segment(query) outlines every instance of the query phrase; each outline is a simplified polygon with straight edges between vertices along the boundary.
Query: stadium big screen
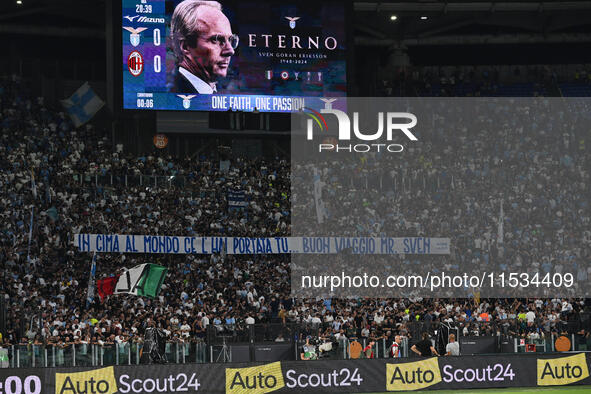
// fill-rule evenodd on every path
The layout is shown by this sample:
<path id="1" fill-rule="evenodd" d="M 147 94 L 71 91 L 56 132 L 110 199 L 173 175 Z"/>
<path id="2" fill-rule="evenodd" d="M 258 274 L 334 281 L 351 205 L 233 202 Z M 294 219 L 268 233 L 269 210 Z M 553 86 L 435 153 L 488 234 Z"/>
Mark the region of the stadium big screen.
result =
<path id="1" fill-rule="evenodd" d="M 249 111 L 256 109 L 267 112 L 290 112 L 306 105 L 306 99 L 316 101 L 315 97 L 341 97 L 346 95 L 346 60 L 345 5 L 341 2 L 282 1 L 278 2 L 228 0 L 201 5 L 193 0 L 122 0 L 122 39 L 123 109 L 138 109 L 220 111 L 231 109 Z"/>

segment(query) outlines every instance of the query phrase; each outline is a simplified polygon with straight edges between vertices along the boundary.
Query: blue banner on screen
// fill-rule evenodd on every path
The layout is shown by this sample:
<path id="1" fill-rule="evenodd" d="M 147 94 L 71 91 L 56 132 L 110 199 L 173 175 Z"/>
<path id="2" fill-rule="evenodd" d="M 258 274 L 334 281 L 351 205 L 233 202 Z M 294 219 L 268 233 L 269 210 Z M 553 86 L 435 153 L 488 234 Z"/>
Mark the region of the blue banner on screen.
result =
<path id="1" fill-rule="evenodd" d="M 74 243 L 81 252 L 134 253 L 193 254 L 215 254 L 224 252 L 228 254 L 289 254 L 293 253 L 320 254 L 348 253 L 353 254 L 450 254 L 450 238 L 408 237 L 404 238 L 376 237 L 276 237 L 266 238 L 244 237 L 201 237 L 146 235 L 98 234 L 75 234 Z"/>
<path id="2" fill-rule="evenodd" d="M 199 2 L 195 0 L 123 0 L 122 15 L 124 109 L 137 109 L 223 111 L 231 109 L 244 111 L 291 112 L 313 104 L 314 98 L 327 97 L 344 97 L 346 93 L 346 59 L 345 4 L 339 1 L 307 2 L 288 1 L 276 2 L 238 0 Z"/>

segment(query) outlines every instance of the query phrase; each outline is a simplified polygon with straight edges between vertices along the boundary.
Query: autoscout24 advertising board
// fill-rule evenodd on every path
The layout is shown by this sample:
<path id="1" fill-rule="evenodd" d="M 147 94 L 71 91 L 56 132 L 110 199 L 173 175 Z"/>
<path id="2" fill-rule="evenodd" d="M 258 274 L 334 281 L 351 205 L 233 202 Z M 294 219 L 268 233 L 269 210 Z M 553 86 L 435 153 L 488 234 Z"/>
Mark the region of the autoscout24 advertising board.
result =
<path id="1" fill-rule="evenodd" d="M 110 393 L 248 393 L 319 392 L 331 393 L 342 392 L 373 392 L 417 390 L 460 389 L 498 387 L 531 387 L 538 386 L 591 384 L 589 373 L 590 355 L 585 353 L 568 353 L 547 355 L 525 354 L 505 354 L 496 356 L 474 356 L 371 360 L 292 361 L 267 363 L 213 364 L 185 364 L 118 366 L 87 368 L 38 368 L 0 369 L 0 393 L 27 394 L 53 393 L 57 394 Z"/>

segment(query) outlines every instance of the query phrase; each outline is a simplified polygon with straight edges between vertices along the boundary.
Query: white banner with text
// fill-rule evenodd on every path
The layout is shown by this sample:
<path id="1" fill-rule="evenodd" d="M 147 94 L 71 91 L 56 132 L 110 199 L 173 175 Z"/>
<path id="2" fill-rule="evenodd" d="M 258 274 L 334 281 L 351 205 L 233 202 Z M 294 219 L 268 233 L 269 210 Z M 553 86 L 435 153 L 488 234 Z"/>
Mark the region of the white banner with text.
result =
<path id="1" fill-rule="evenodd" d="M 404 238 L 378 237 L 277 237 L 263 238 L 241 237 L 197 237 L 153 235 L 89 234 L 74 234 L 74 243 L 80 252 L 126 253 L 175 254 L 213 254 L 225 252 L 229 254 L 335 254 L 339 253 L 348 254 L 450 254 L 450 238 L 409 237 Z"/>

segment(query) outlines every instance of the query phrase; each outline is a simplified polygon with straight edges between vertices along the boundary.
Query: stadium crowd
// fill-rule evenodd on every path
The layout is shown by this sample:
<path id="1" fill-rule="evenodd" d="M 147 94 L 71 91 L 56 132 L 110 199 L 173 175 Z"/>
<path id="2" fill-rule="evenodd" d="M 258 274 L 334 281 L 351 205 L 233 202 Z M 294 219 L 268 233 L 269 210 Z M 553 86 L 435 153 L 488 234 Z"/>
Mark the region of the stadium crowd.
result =
<path id="1" fill-rule="evenodd" d="M 376 94 L 380 96 L 409 97 L 417 96 L 426 97 L 460 97 L 464 96 L 477 97 L 499 97 L 552 96 L 559 91 L 554 89 L 572 83 L 585 87 L 591 86 L 591 69 L 588 64 L 571 64 L 569 65 L 514 65 L 426 66 L 392 67 L 387 65 L 377 73 Z"/>
<path id="2" fill-rule="evenodd" d="M 112 146 L 107 136 L 90 126 L 75 129 L 62 109 L 27 94 L 26 84 L 15 77 L 0 83 L 0 291 L 8 311 L 2 344 L 121 343 L 140 340 L 148 320 L 152 319 L 176 341 L 205 340 L 209 326 L 219 332 L 243 329 L 251 324 L 303 324 L 302 334 L 335 339 L 413 337 L 413 322 L 445 322 L 457 324 L 464 335 L 497 335 L 538 336 L 567 330 L 566 322 L 575 320 L 589 306 L 580 298 L 488 299 L 473 293 L 471 298 L 333 298 L 297 299 L 290 297 L 290 256 L 276 255 L 238 256 L 100 254 L 97 259 L 97 278 L 108 276 L 124 268 L 151 261 L 170 268 L 160 294 L 156 299 L 127 296 L 112 296 L 86 304 L 91 255 L 77 252 L 72 240 L 75 233 L 264 236 L 292 234 L 290 159 L 233 159 L 229 171 L 221 171 L 216 156 L 178 159 L 154 151 L 138 157 Z M 393 164 L 378 180 L 366 176 L 383 164 L 376 158 L 347 163 L 323 174 L 328 197 L 326 201 L 329 217 L 356 221 L 357 207 L 362 207 L 365 214 L 356 231 L 366 235 L 403 234 L 450 237 L 453 251 L 449 257 L 400 256 L 401 264 L 436 268 L 495 264 L 502 270 L 508 263 L 526 269 L 549 270 L 558 266 L 576 272 L 577 281 L 587 281 L 591 268 L 588 264 L 591 253 L 588 129 L 565 130 L 561 136 L 541 126 L 513 133 L 509 124 L 503 125 L 504 151 L 491 141 L 499 135 L 484 127 L 467 142 L 468 129 L 451 135 L 444 130 L 432 135 L 433 155 L 418 151 L 410 162 Z M 119 184 L 108 188 L 94 183 L 94 176 L 141 175 L 186 178 L 184 188 L 165 183 L 155 187 Z M 227 210 L 226 193 L 230 187 L 245 190 L 250 205 L 242 210 Z M 505 201 L 504 243 L 496 242 L 500 199 Z M 360 190 L 365 186 L 365 193 L 342 193 L 342 187 Z M 310 205 L 303 207 L 303 215 L 315 218 Z M 568 325 L 568 330 L 587 330 L 582 325 Z M 328 228 L 311 223 L 317 234 Z M 551 119 L 557 130 L 559 119 Z"/>
<path id="3" fill-rule="evenodd" d="M 398 257 L 363 256 L 369 264 L 348 264 L 349 274 L 368 272 L 370 266 L 377 275 L 382 269 L 394 273 L 465 272 L 467 267 L 476 275 L 491 271 L 508 272 L 571 273 L 576 284 L 571 291 L 583 290 L 591 273 L 591 266 L 586 264 L 591 256 L 590 210 L 588 133 L 589 115 L 587 103 L 571 98 L 567 106 L 560 100 L 506 100 L 473 104 L 461 100 L 448 107 L 438 106 L 438 100 L 409 101 L 420 114 L 435 113 L 434 119 L 419 115 L 425 124 L 438 126 L 417 131 L 420 143 L 410 146 L 403 162 L 395 155 L 368 154 L 361 162 L 356 155 L 336 154 L 322 157 L 314 168 L 310 163 L 315 157 L 305 154 L 297 158 L 293 167 L 294 197 L 292 231 L 300 235 L 341 235 L 382 237 L 401 233 L 405 236 L 448 237 L 452 240 L 450 258 L 438 256 L 406 255 Z M 315 224 L 316 215 L 311 188 L 313 171 L 317 172 L 322 185 L 322 195 L 328 218 L 322 225 Z M 322 258 L 316 266 L 322 273 L 327 271 L 326 260 Z M 308 272 L 315 266 L 306 258 L 301 270 Z M 341 267 L 334 265 L 334 273 L 341 271 Z M 376 297 L 384 289 L 376 288 Z"/>

